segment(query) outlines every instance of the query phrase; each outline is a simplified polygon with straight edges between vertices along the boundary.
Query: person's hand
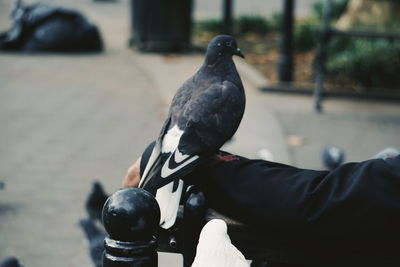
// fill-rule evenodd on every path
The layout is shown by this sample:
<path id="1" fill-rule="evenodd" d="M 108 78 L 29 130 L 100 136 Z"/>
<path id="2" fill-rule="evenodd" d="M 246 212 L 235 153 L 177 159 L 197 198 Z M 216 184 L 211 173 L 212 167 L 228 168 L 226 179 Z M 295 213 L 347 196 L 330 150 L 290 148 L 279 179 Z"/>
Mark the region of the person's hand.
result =
<path id="1" fill-rule="evenodd" d="M 141 157 L 139 157 L 133 165 L 129 167 L 126 175 L 124 179 L 123 178 L 122 186 L 125 187 L 138 187 L 141 178 L 140 173 L 140 167 Z"/>

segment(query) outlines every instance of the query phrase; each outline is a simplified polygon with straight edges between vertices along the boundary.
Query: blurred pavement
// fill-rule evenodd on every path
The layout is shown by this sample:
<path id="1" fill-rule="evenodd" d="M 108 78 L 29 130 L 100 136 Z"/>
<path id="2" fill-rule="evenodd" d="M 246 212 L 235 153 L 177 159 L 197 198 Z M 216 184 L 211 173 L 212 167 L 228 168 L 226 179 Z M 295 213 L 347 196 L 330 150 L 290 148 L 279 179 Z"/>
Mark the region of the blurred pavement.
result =
<path id="1" fill-rule="evenodd" d="M 180 56 L 172 55 L 141 54 L 127 48 L 129 23 L 127 0 L 100 4 L 90 1 L 67 1 L 55 0 L 50 2 L 80 9 L 94 22 L 99 25 L 106 43 L 105 53 L 89 55 L 32 55 L 0 54 L 0 179 L 6 183 L 5 189 L 0 192 L 0 259 L 11 255 L 19 257 L 28 266 L 91 266 L 85 238 L 77 225 L 78 219 L 85 215 L 83 205 L 92 181 L 99 178 L 109 193 L 118 189 L 127 168 L 151 140 L 157 136 L 166 113 L 169 101 L 175 91 L 202 63 L 202 55 L 193 54 Z M 260 149 L 268 149 L 273 153 L 275 160 L 307 168 L 320 168 L 319 153 L 324 145 L 333 144 L 345 149 L 348 161 L 356 161 L 368 158 L 386 146 L 400 147 L 400 103 L 340 99 L 330 99 L 324 102 L 325 114 L 315 114 L 312 109 L 312 98 L 308 96 L 269 94 L 260 92 L 256 86 L 267 82 L 250 66 L 240 59 L 235 60 L 244 82 L 247 95 L 247 105 L 244 119 L 232 142 L 225 146 L 226 150 L 253 158 L 257 156 Z M 0 4 L 0 31 L 8 28 L 6 14 L 11 0 L 2 0 Z M 160 258 L 160 266 L 176 265 L 177 257 L 163 254 Z M 287 143 L 287 136 L 296 136 L 296 142 Z"/>

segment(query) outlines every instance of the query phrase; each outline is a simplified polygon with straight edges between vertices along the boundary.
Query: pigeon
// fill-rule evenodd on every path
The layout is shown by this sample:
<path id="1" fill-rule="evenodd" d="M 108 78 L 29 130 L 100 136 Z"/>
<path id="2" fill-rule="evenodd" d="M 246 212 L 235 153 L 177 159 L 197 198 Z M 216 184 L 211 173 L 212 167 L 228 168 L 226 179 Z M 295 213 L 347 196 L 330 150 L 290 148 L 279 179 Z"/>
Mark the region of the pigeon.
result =
<path id="1" fill-rule="evenodd" d="M 81 219 L 79 223 L 85 234 L 89 242 L 89 251 L 91 258 L 93 262 L 96 267 L 100 267 L 103 266 L 102 263 L 102 257 L 104 250 L 104 240 L 107 235 L 106 233 L 98 228 L 93 220 L 89 218 L 85 218 L 87 219 Z"/>
<path id="2" fill-rule="evenodd" d="M 324 168 L 328 170 L 332 170 L 336 168 L 342 164 L 345 158 L 345 153 L 341 148 L 334 146 L 328 146 L 323 149 L 321 155 L 321 160 Z"/>
<path id="3" fill-rule="evenodd" d="M 17 258 L 13 257 L 9 256 L 11 257 L 8 257 L 4 259 L 0 262 L 0 267 L 21 267 L 23 266 Z"/>
<path id="4" fill-rule="evenodd" d="M 102 219 L 102 212 L 103 206 L 106 201 L 108 197 L 99 181 L 98 181 L 93 182 L 93 183 L 91 192 L 89 194 L 85 204 L 86 209 L 90 218 L 99 220 L 100 222 Z"/>
<path id="5" fill-rule="evenodd" d="M 171 228 L 175 221 L 183 186 L 182 178 L 198 166 L 206 163 L 210 155 L 214 154 L 222 145 L 234 135 L 242 119 L 245 107 L 245 92 L 239 75 L 232 58 L 233 54 L 244 57 L 232 36 L 226 35 L 218 35 L 209 42 L 207 49 L 204 62 L 200 69 L 178 89 L 171 103 L 167 117 L 152 151 L 151 155 L 142 176 L 139 186 L 156 196 L 161 212 L 160 226 L 165 229 Z"/>
<path id="6" fill-rule="evenodd" d="M 204 226 L 200 234 L 199 242 L 197 247 L 196 254 L 192 267 L 201 267 L 205 266 L 210 267 L 248 267 L 250 266 L 241 252 L 232 244 L 227 232 L 227 225 L 222 219 L 213 219 Z"/>

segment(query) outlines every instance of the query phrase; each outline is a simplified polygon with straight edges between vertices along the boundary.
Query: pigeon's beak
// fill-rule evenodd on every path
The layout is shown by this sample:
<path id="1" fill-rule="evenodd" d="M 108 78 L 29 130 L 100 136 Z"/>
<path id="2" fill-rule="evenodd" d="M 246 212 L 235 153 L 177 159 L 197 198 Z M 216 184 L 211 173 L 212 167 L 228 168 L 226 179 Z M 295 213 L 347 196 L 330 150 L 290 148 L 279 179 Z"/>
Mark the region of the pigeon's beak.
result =
<path id="1" fill-rule="evenodd" d="M 241 51 L 240 48 L 237 48 L 234 54 L 235 55 L 239 56 L 240 57 L 245 58 L 245 57 Z"/>

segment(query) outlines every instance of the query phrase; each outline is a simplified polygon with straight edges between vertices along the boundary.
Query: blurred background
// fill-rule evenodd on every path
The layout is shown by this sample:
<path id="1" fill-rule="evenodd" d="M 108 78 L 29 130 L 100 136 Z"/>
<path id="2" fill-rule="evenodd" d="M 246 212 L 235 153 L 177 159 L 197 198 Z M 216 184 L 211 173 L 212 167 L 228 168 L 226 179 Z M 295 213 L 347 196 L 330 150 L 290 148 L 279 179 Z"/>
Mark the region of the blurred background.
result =
<path id="1" fill-rule="evenodd" d="M 245 116 L 237 133 L 223 149 L 252 158 L 262 158 L 306 168 L 322 169 L 321 150 L 328 146 L 337 146 L 345 152 L 345 162 L 366 160 L 386 147 L 400 148 L 400 90 L 400 77 L 397 73 L 400 61 L 399 18 L 400 5 L 397 1 L 381 0 L 339 0 L 322 2 L 317 0 L 246 1 L 176 0 L 167 1 L 111 0 L 57 0 L 40 2 L 76 11 L 82 16 L 71 24 L 49 20 L 47 14 L 61 14 L 42 10 L 40 15 L 21 16 L 30 8 L 21 8 L 10 17 L 14 1 L 0 0 L 0 32 L 5 32 L 0 39 L 3 50 L 0 55 L 0 182 L 4 185 L 0 192 L 0 259 L 15 255 L 27 266 L 92 266 L 88 251 L 88 244 L 78 224 L 79 219 L 86 216 L 84 204 L 94 179 L 100 181 L 109 193 L 118 189 L 127 169 L 158 134 L 175 90 L 201 66 L 206 45 L 218 33 L 229 33 L 235 36 L 246 59 L 234 59 L 245 86 L 247 101 Z M 78 42 L 73 38 L 84 38 L 84 24 L 97 39 L 93 52 L 87 46 L 81 51 L 79 45 L 85 46 L 89 41 Z M 177 266 L 181 261 L 179 256 L 163 254 L 159 257 L 160 266 Z M 70 42 L 75 45 L 73 50 L 65 46 L 52 47 Z M 36 2 L 23 1 L 25 7 Z M 39 22 L 27 19 L 36 17 Z"/>

